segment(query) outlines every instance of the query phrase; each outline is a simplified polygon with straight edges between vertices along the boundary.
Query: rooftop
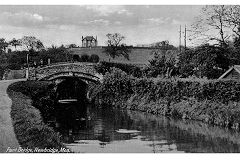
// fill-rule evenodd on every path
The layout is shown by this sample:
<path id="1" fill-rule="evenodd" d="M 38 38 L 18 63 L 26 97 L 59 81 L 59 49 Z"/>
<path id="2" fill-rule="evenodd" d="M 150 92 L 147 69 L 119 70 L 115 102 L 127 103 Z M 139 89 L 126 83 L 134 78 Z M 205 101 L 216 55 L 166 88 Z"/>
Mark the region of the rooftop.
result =
<path id="1" fill-rule="evenodd" d="M 93 40 L 97 41 L 96 40 L 93 36 L 86 36 L 86 37 L 81 40 L 84 40 L 85 39 L 89 41 Z"/>

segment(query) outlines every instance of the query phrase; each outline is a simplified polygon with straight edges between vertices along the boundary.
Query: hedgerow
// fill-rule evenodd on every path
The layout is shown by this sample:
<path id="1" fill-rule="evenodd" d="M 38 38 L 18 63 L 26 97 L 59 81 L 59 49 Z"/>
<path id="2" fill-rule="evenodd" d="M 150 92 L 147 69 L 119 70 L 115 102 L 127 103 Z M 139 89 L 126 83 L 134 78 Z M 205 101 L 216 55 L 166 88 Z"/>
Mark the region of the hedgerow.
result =
<path id="1" fill-rule="evenodd" d="M 52 82 L 42 81 L 29 81 L 23 82 L 25 81 L 22 81 L 14 83 L 9 87 L 12 91 L 16 92 L 19 92 L 27 96 L 32 99 L 32 105 L 38 109 L 39 109 L 44 120 L 51 116 L 54 110 L 54 96 L 55 94 L 52 86 Z"/>
<path id="2" fill-rule="evenodd" d="M 119 69 L 113 68 L 108 72 L 106 72 L 103 82 L 96 87 L 92 87 L 91 94 L 91 98 L 107 105 L 104 106 L 116 106 L 158 114 L 198 120 L 208 123 L 237 129 L 239 128 L 240 118 L 237 117 L 240 115 L 240 82 L 231 80 L 227 81 L 192 81 L 170 80 L 160 80 L 156 82 L 150 79 L 144 78 L 139 79 L 129 75 Z"/>
<path id="3" fill-rule="evenodd" d="M 144 72 L 143 68 L 140 67 L 136 65 L 132 64 L 121 63 L 111 62 L 107 62 L 103 61 L 101 62 L 97 65 L 95 66 L 95 70 L 96 69 L 98 73 L 104 74 L 110 71 L 112 67 L 120 69 L 128 74 L 133 76 L 136 77 L 142 77 L 144 76 Z"/>
<path id="4" fill-rule="evenodd" d="M 28 148 L 33 150 L 36 148 L 43 149 L 47 148 L 48 149 L 55 148 L 53 149 L 58 149 L 58 153 L 62 147 L 66 146 L 60 141 L 60 137 L 59 133 L 56 133 L 52 128 L 45 124 L 43 118 L 43 113 L 39 111 L 46 109 L 45 106 L 41 106 L 45 108 L 37 109 L 32 103 L 33 99 L 32 98 L 36 96 L 40 93 L 46 92 L 47 87 L 48 88 L 49 84 L 42 82 L 36 83 L 38 82 L 17 82 L 9 86 L 7 91 L 9 96 L 12 100 L 11 113 L 11 117 L 13 121 L 13 125 L 16 136 L 20 145 L 24 148 Z"/>

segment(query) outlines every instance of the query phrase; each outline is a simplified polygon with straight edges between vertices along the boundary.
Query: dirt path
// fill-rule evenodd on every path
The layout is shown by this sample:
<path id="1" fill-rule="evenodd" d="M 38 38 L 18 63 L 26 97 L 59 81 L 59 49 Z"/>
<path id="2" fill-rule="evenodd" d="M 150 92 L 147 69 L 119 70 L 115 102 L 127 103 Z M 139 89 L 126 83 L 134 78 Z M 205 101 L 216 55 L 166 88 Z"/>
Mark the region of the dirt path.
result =
<path id="1" fill-rule="evenodd" d="M 6 91 L 8 86 L 12 83 L 23 80 L 26 80 L 24 79 L 18 79 L 16 80 L 0 80 L 0 153 L 5 153 L 9 147 L 12 149 L 19 147 L 19 145 L 15 135 L 10 114 L 12 101 L 11 100 L 8 96 Z"/>

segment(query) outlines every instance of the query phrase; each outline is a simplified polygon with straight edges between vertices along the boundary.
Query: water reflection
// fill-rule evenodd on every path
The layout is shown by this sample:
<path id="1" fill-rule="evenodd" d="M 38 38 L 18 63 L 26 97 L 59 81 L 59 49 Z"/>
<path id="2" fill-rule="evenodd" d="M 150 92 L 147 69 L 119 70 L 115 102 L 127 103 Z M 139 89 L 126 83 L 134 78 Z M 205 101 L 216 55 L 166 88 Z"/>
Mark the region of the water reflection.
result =
<path id="1" fill-rule="evenodd" d="M 132 153 L 146 153 L 150 152 L 154 153 L 167 152 L 240 152 L 240 137 L 238 133 L 221 128 L 207 125 L 199 122 L 191 121 L 174 120 L 159 116 L 134 111 L 114 109 L 101 109 L 88 106 L 78 114 L 78 117 L 74 116 L 70 116 L 66 118 L 67 112 L 64 113 L 65 118 L 56 118 L 57 123 L 52 124 L 54 125 L 56 130 L 61 133 L 63 142 L 75 152 L 86 152 L 95 153 L 99 152 L 108 153 L 106 152 L 114 153 L 118 152 L 123 153 L 131 152 Z M 72 111 L 68 113 L 76 113 Z M 79 106 L 75 104 L 74 107 Z"/>

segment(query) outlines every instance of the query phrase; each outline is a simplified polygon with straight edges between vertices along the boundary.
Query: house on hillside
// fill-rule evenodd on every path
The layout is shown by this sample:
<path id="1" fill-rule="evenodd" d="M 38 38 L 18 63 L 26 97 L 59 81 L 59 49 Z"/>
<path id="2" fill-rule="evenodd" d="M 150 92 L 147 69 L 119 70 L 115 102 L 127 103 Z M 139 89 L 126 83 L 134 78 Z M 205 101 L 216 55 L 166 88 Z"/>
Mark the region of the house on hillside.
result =
<path id="1" fill-rule="evenodd" d="M 89 36 L 83 37 L 82 35 L 82 47 L 88 48 L 95 47 L 96 47 L 98 43 L 97 39 L 97 35 L 95 39 L 93 36 Z"/>
<path id="2" fill-rule="evenodd" d="M 222 75 L 218 78 L 221 79 L 231 80 L 229 79 L 234 80 L 240 80 L 240 65 L 235 65 L 228 70 Z"/>

